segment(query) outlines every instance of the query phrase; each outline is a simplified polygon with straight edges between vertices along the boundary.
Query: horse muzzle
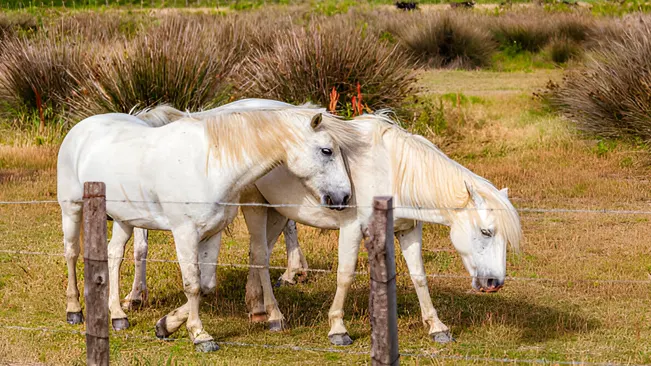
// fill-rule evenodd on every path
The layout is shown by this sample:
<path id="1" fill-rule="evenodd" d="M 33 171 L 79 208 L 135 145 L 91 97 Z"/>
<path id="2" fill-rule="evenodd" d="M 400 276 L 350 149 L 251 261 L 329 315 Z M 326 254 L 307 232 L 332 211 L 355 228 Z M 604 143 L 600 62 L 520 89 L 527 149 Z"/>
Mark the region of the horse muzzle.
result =
<path id="1" fill-rule="evenodd" d="M 345 209 L 348 204 L 350 200 L 350 193 L 330 193 L 322 196 L 322 204 L 326 206 L 330 209 L 341 211 Z"/>
<path id="2" fill-rule="evenodd" d="M 488 277 L 482 278 L 473 278 L 472 287 L 477 291 L 488 293 L 492 293 L 497 292 L 504 286 L 504 279 L 500 279 Z"/>

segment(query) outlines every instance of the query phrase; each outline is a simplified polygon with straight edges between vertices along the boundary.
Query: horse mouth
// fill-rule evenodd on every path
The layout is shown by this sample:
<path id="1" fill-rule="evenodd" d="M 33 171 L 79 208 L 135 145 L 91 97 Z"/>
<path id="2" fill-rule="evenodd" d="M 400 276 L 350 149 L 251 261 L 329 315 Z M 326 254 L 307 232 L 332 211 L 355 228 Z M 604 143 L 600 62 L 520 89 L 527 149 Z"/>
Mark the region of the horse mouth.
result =
<path id="1" fill-rule="evenodd" d="M 504 285 L 499 286 L 486 288 L 484 287 L 480 287 L 479 291 L 481 292 L 488 293 L 495 293 L 499 291 L 503 286 Z"/>

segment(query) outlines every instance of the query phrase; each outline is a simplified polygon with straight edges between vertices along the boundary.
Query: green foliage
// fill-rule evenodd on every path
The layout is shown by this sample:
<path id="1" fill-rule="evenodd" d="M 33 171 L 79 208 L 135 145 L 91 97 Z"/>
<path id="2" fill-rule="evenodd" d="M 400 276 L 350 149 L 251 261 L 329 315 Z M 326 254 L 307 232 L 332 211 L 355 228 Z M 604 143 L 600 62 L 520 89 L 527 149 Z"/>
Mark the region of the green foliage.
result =
<path id="1" fill-rule="evenodd" d="M 420 103 L 418 115 L 410 126 L 410 130 L 414 133 L 422 135 L 441 135 L 448 129 L 448 122 L 445 113 L 445 109 L 442 97 L 435 101 L 429 100 L 425 100 Z"/>

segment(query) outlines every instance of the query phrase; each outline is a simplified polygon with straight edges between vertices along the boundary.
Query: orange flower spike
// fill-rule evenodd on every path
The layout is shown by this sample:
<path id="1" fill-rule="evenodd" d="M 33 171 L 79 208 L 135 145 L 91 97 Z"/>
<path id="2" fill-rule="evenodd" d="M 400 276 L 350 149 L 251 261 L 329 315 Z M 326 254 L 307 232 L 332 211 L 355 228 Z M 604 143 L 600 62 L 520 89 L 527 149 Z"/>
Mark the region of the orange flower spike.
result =
<path id="1" fill-rule="evenodd" d="M 363 106 L 362 99 L 361 86 L 359 82 L 357 82 L 357 114 L 360 115 L 363 113 Z"/>
<path id="2" fill-rule="evenodd" d="M 330 94 L 329 112 L 330 112 L 334 114 L 335 113 L 337 104 L 339 99 L 339 95 L 334 87 L 333 87 Z"/>

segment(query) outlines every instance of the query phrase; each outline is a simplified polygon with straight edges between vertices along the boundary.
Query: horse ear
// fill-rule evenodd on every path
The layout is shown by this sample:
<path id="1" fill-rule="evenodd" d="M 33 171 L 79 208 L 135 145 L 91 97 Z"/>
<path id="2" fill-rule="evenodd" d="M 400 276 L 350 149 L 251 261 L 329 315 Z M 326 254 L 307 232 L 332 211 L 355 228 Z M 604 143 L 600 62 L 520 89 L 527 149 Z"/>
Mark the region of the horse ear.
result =
<path id="1" fill-rule="evenodd" d="M 476 207 L 482 206 L 485 202 L 483 198 L 477 193 L 474 187 L 471 182 L 465 181 L 464 182 L 467 190 L 470 197 L 474 203 Z"/>
<path id="2" fill-rule="evenodd" d="M 507 187 L 505 188 L 504 188 L 499 191 L 503 196 L 504 197 L 508 199 L 508 187 Z"/>
<path id="3" fill-rule="evenodd" d="M 314 116 L 313 116 L 310 124 L 313 129 L 316 130 L 320 125 L 322 121 L 322 113 L 319 113 Z"/>

